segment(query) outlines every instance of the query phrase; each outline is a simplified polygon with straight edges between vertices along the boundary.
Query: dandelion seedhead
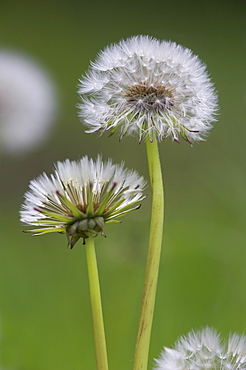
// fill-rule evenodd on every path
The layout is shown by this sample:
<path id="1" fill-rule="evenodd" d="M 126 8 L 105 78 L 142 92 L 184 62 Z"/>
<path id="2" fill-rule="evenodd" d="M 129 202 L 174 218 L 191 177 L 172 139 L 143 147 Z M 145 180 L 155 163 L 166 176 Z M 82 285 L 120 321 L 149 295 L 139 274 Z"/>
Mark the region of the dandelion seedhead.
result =
<path id="1" fill-rule="evenodd" d="M 227 344 L 222 344 L 220 336 L 214 329 L 206 328 L 197 332 L 192 331 L 185 337 L 181 337 L 177 342 L 174 349 L 166 348 L 163 349 L 160 359 L 156 360 L 156 364 L 155 370 L 235 370 L 246 370 L 246 335 L 230 334 Z"/>
<path id="2" fill-rule="evenodd" d="M 28 230 L 28 232 L 35 232 L 34 236 L 53 232 L 66 233 L 70 247 L 71 249 L 81 237 L 84 242 L 90 232 L 95 235 L 99 233 L 103 234 L 104 227 L 105 223 L 118 222 L 118 218 L 140 207 L 139 202 L 144 199 L 143 190 L 145 183 L 144 179 L 138 175 L 136 171 L 125 169 L 123 164 L 118 165 L 112 164 L 111 159 L 104 163 L 99 155 L 95 162 L 86 156 L 79 161 L 70 161 L 58 162 L 55 167 L 55 174 L 48 177 L 45 173 L 30 182 L 30 189 L 25 195 L 25 201 L 20 212 L 21 216 L 21 221 L 26 224 L 34 226 L 35 230 Z"/>
<path id="3" fill-rule="evenodd" d="M 217 111 L 217 98 L 214 88 L 206 71 L 206 66 L 190 50 L 172 42 L 162 41 L 146 36 L 136 36 L 107 47 L 99 54 L 95 62 L 92 62 L 89 71 L 80 81 L 78 91 L 83 101 L 79 105 L 79 114 L 84 124 L 88 126 L 88 132 L 107 131 L 111 134 L 118 131 L 121 139 L 126 135 L 137 134 L 140 142 L 148 138 L 152 141 L 155 136 L 159 141 L 169 136 L 178 142 L 180 137 L 191 143 L 194 140 L 202 140 L 211 128 Z"/>
<path id="4" fill-rule="evenodd" d="M 17 154 L 27 152 L 36 148 L 45 141 L 49 133 L 53 123 L 57 107 L 57 99 L 53 85 L 46 73 L 35 63 L 27 58 L 16 53 L 4 50 L 0 50 L 0 145 L 4 151 L 13 154 Z"/>

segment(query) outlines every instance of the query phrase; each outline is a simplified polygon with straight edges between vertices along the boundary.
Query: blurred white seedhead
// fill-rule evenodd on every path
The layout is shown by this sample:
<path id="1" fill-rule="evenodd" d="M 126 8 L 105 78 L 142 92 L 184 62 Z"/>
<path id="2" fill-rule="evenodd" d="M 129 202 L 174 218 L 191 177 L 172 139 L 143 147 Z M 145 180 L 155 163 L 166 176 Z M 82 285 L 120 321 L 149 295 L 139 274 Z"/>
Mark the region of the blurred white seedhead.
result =
<path id="1" fill-rule="evenodd" d="M 34 62 L 23 56 L 16 53 L 4 50 L 0 50 L 0 150 L 17 155 L 21 153 L 33 150 L 43 143 L 48 136 L 55 118 L 55 114 L 57 110 L 57 100 L 53 84 L 43 70 Z"/>
<path id="2" fill-rule="evenodd" d="M 239 335 L 235 333 L 230 335 L 228 341 L 222 343 L 220 336 L 214 329 L 206 328 L 197 332 L 192 331 L 188 333 L 188 335 L 179 339 L 176 343 L 173 349 L 164 347 L 159 359 L 156 360 L 156 365 L 155 370 L 235 370 L 246 370 L 246 335 Z"/>
<path id="3" fill-rule="evenodd" d="M 206 70 L 206 66 L 188 49 L 173 42 L 163 41 L 147 36 L 136 36 L 107 47 L 100 52 L 96 60 L 92 62 L 88 73 L 80 80 L 79 91 L 82 101 L 79 107 L 79 114 L 83 122 L 88 128 L 88 132 L 102 132 L 107 131 L 111 133 L 118 131 L 121 139 L 126 135 L 136 134 L 140 142 L 148 137 L 151 141 L 155 136 L 159 141 L 169 136 L 178 142 L 180 137 L 191 143 L 193 141 L 202 140 L 211 128 L 217 112 L 217 96 Z"/>

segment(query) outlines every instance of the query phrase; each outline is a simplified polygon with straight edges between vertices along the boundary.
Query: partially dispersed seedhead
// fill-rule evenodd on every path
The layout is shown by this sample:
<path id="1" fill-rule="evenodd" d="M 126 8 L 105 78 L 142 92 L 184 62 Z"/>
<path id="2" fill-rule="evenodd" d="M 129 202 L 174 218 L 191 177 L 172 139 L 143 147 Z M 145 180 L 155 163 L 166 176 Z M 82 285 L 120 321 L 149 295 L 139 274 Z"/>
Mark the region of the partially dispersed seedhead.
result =
<path id="1" fill-rule="evenodd" d="M 81 237 L 84 243 L 89 233 L 95 236 L 100 233 L 104 236 L 104 227 L 106 223 L 115 222 L 119 222 L 118 218 L 134 210 L 139 208 L 139 202 L 144 199 L 143 190 L 145 183 L 144 179 L 138 175 L 135 171 L 124 169 L 123 164 L 115 165 L 109 159 L 105 164 L 99 156 L 95 162 L 86 156 L 79 161 L 73 161 L 57 162 L 55 169 L 55 174 L 49 177 L 45 174 L 30 182 L 30 189 L 25 195 L 25 201 L 20 212 L 21 216 L 21 221 L 26 224 L 34 226 L 34 230 L 27 230 L 35 235 L 40 235 L 48 233 L 55 232 L 66 234 L 71 249 Z"/>
<path id="2" fill-rule="evenodd" d="M 176 343 L 174 349 L 164 348 L 159 359 L 156 360 L 156 365 L 155 370 L 185 370 L 189 369 L 200 370 L 210 369 L 219 370 L 246 370 L 246 335 L 239 335 L 235 333 L 230 335 L 227 343 L 223 343 L 219 334 L 213 329 L 207 327 L 207 328 L 197 332 L 192 331 L 186 336 L 180 338 Z"/>
<path id="3" fill-rule="evenodd" d="M 92 62 L 89 71 L 80 81 L 78 93 L 79 92 L 82 102 L 79 106 L 79 114 L 83 122 L 88 128 L 88 132 L 119 132 L 120 138 L 133 134 L 138 136 L 139 141 L 156 138 L 160 140 L 170 136 L 178 143 L 180 137 L 190 142 L 203 139 L 211 128 L 217 111 L 217 98 L 214 88 L 206 71 L 206 66 L 190 50 L 172 42 L 162 41 L 146 36 L 136 36 L 109 46 L 99 54 L 95 62 Z"/>

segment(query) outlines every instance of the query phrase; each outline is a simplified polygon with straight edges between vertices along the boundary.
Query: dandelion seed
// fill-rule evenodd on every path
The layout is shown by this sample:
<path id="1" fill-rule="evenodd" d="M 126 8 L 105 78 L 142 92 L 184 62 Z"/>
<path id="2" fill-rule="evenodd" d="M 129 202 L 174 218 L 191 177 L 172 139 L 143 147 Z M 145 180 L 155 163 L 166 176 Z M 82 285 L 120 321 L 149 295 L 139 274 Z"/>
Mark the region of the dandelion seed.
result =
<path id="1" fill-rule="evenodd" d="M 17 155 L 35 149 L 44 142 L 47 138 L 55 118 L 57 102 L 54 86 L 44 71 L 32 61 L 25 57 L 9 51 L 0 50 L 0 145 L 5 152 Z"/>
<path id="2" fill-rule="evenodd" d="M 29 230 L 26 232 L 33 232 L 38 235 L 54 232 L 65 233 L 68 239 L 68 243 L 71 249 L 81 237 L 84 242 L 90 232 L 95 235 L 99 233 L 104 234 L 104 226 L 106 223 L 119 222 L 118 218 L 140 207 L 139 202 L 144 199 L 143 190 L 145 183 L 144 179 L 138 175 L 136 171 L 125 169 L 123 164 L 118 165 L 112 164 L 111 160 L 103 163 L 100 156 L 94 161 L 86 156 L 79 161 L 70 161 L 58 162 L 55 167 L 55 174 L 48 177 L 45 173 L 36 179 L 30 182 L 30 189 L 25 195 L 25 201 L 20 212 L 21 216 L 21 221 L 26 224 L 34 226 L 35 230 Z"/>
<path id="3" fill-rule="evenodd" d="M 155 370 L 203 370 L 207 369 L 212 370 L 246 370 L 246 335 L 231 334 L 226 344 L 222 344 L 220 336 L 214 329 L 206 328 L 198 332 L 191 331 L 186 337 L 181 337 L 177 342 L 174 349 L 164 348 L 162 353 L 160 359 L 156 360 L 156 365 Z"/>
<path id="4" fill-rule="evenodd" d="M 79 105 L 79 114 L 84 124 L 88 126 L 88 132 L 102 132 L 107 131 L 111 133 L 118 131 L 121 139 L 126 135 L 138 135 L 140 142 L 148 138 L 152 141 L 156 136 L 159 141 L 169 136 L 178 142 L 180 137 L 191 143 L 194 140 L 202 140 L 211 128 L 217 111 L 217 98 L 214 88 L 206 71 L 206 66 L 190 50 L 172 42 L 161 41 L 147 36 L 136 36 L 108 47 L 100 53 L 95 62 L 92 62 L 88 73 L 80 80 L 78 92 L 83 102 Z"/>

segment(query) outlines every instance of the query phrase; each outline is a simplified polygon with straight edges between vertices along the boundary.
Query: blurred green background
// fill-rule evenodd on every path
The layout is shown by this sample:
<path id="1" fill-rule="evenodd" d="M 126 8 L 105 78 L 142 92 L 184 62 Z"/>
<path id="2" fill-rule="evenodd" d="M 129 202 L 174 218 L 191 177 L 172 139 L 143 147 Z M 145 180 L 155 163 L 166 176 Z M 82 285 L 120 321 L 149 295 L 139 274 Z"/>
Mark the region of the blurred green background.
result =
<path id="1" fill-rule="evenodd" d="M 181 145 L 168 140 L 160 143 L 165 189 L 165 232 L 157 298 L 150 353 L 149 367 L 153 366 L 153 358 L 158 356 L 163 346 L 172 346 L 178 336 L 207 325 L 215 327 L 225 336 L 231 331 L 246 332 L 246 289 L 245 202 L 245 28 L 246 4 L 244 0 L 168 1 L 92 1 L 74 0 L 24 1 L 0 0 L 0 46 L 21 52 L 33 58 L 46 69 L 55 82 L 60 101 L 59 117 L 49 139 L 42 148 L 19 158 L 1 155 L 0 203 L 1 211 L 0 281 L 1 365 L 8 370 L 94 370 L 95 365 L 85 251 L 80 243 L 71 251 L 67 249 L 65 237 L 58 234 L 36 238 L 23 234 L 18 213 L 30 180 L 44 171 L 50 173 L 54 162 L 67 158 L 76 159 L 85 154 L 94 157 L 101 152 L 104 158 L 111 157 L 116 162 L 124 160 L 127 166 L 136 169 L 143 175 L 148 176 L 144 143 L 138 146 L 136 138 L 127 138 L 119 143 L 118 138 L 85 134 L 84 129 L 77 117 L 77 82 L 99 50 L 108 44 L 133 35 L 146 34 L 162 39 L 171 40 L 190 48 L 206 63 L 219 94 L 220 116 L 207 141 L 190 147 L 184 140 Z M 127 370 L 132 368 L 146 259 L 151 200 L 150 195 L 140 210 L 123 219 L 123 224 L 106 227 L 107 240 L 99 236 L 96 241 L 106 327 L 110 369 Z"/>

